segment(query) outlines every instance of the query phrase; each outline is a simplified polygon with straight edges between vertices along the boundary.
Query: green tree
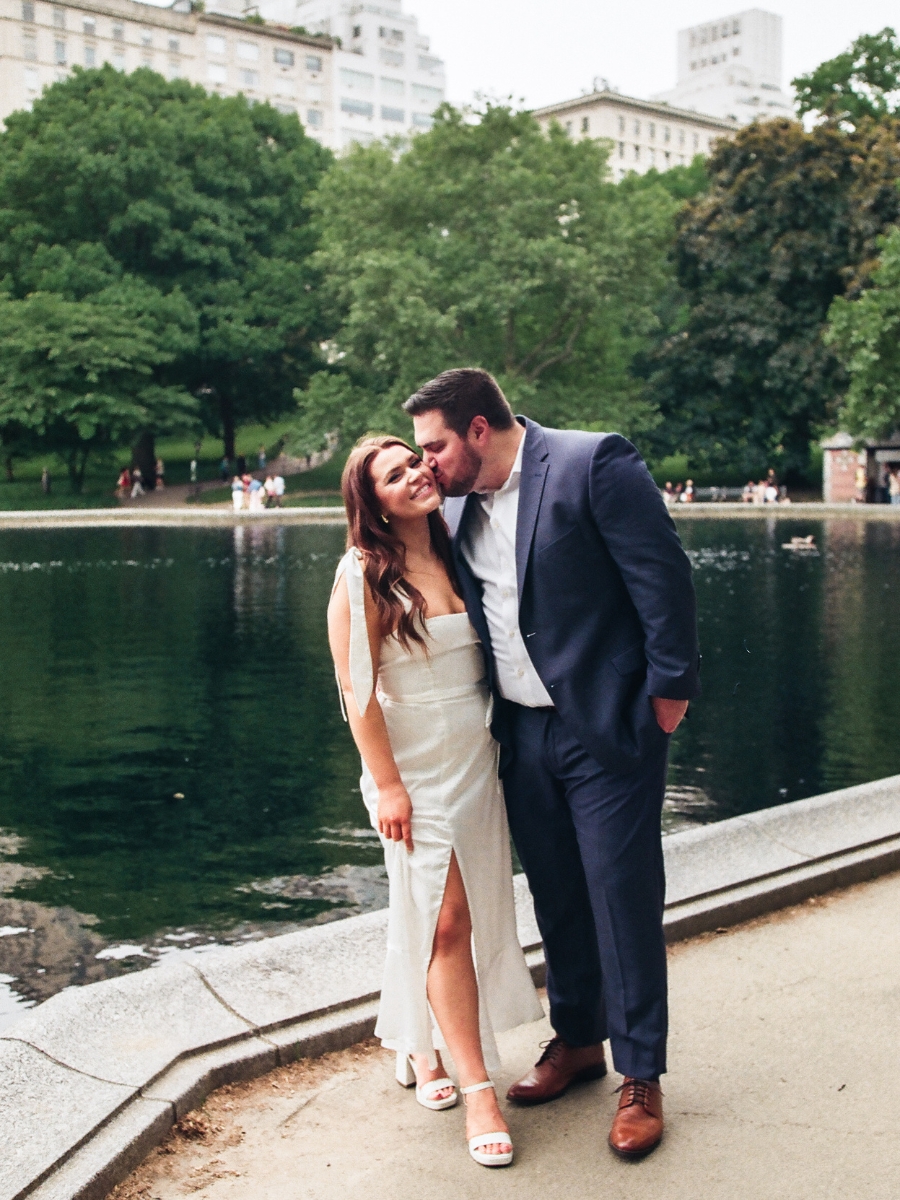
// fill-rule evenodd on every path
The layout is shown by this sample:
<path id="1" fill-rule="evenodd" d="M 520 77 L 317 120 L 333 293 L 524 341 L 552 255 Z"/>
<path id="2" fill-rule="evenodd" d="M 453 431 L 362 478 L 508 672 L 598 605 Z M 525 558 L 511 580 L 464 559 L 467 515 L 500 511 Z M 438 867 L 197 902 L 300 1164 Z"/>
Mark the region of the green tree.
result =
<path id="1" fill-rule="evenodd" d="M 841 363 L 821 337 L 834 296 L 859 294 L 877 260 L 877 238 L 900 218 L 898 123 L 865 122 L 850 132 L 829 121 L 807 132 L 797 123 L 782 119 L 756 123 L 740 131 L 733 140 L 720 142 L 709 164 L 712 187 L 682 210 L 674 251 L 676 270 L 685 305 L 680 319 L 660 345 L 651 364 L 651 386 L 665 419 L 654 434 L 659 454 L 686 451 L 694 464 L 754 472 L 769 463 L 801 476 L 807 466 L 810 443 L 833 413 L 847 383 Z"/>
<path id="2" fill-rule="evenodd" d="M 808 113 L 817 113 L 827 118 L 858 125 L 866 119 L 881 120 L 900 111 L 900 44 L 893 28 L 887 27 L 878 33 L 860 36 L 847 51 L 819 65 L 815 70 L 791 81 L 796 93 L 797 112 L 802 116 Z"/>
<path id="3" fill-rule="evenodd" d="M 617 187 L 608 180 L 605 149 L 591 140 L 572 142 L 557 125 L 545 135 L 531 115 L 489 105 L 474 124 L 448 105 L 442 107 L 430 132 L 417 136 L 404 155 L 383 144 L 353 150 L 326 174 L 313 200 L 322 243 L 316 259 L 335 332 L 328 345 L 329 368 L 318 373 L 299 396 L 302 414 L 294 445 L 309 449 L 335 428 L 349 439 L 369 427 L 406 428 L 399 404 L 426 379 L 452 365 L 478 365 L 493 371 L 517 408 L 537 418 L 561 426 L 615 427 L 632 434 L 653 425 L 655 417 L 628 365 L 655 325 L 654 302 L 666 279 L 665 249 L 679 201 L 659 183 Z"/>
<path id="4" fill-rule="evenodd" d="M 55 290 L 68 299 L 83 298 L 123 274 L 143 280 L 164 296 L 178 290 L 196 314 L 196 338 L 157 372 L 160 385 L 178 384 L 202 398 L 207 425 L 223 432 L 226 452 L 232 453 L 235 424 L 241 420 L 264 420 L 293 407 L 292 388 L 304 382 L 317 359 L 316 346 L 321 337 L 314 275 L 308 262 L 314 243 L 306 201 L 332 156 L 307 136 L 295 116 L 283 115 L 267 104 L 251 105 L 243 96 L 220 98 L 184 81 L 168 81 L 145 68 L 126 75 L 107 67 L 80 72 L 48 89 L 30 112 L 12 113 L 0 138 L 0 271 L 16 299 L 36 290 Z"/>
<path id="5" fill-rule="evenodd" d="M 22 439 L 32 446 L 50 447 L 65 457 L 72 491 L 81 492 L 89 456 L 126 443 L 144 428 L 175 428 L 196 422 L 198 402 L 185 388 L 155 382 L 158 367 L 171 362 L 196 339 L 196 318 L 190 306 L 177 291 L 165 297 L 139 281 L 125 280 L 86 299 L 71 300 L 54 293 L 36 292 L 21 300 L 0 297 L 0 428 L 6 437 Z"/>
<path id="6" fill-rule="evenodd" d="M 872 285 L 855 300 L 837 297 L 831 307 L 825 340 L 840 357 L 850 382 L 839 413 L 842 426 L 855 435 L 877 439 L 888 436 L 900 429 L 900 229 L 895 228 L 883 239 L 881 260 L 872 277 Z"/>

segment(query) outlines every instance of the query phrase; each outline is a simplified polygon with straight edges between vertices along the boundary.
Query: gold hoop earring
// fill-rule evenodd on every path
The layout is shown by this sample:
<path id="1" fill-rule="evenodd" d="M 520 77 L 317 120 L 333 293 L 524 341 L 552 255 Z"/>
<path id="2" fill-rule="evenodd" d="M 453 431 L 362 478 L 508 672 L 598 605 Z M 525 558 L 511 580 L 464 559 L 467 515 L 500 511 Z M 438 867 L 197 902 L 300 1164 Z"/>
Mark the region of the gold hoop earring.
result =
<path id="1" fill-rule="evenodd" d="M 389 518 L 384 514 L 382 514 L 381 517 L 382 522 L 386 525 L 389 525 Z"/>

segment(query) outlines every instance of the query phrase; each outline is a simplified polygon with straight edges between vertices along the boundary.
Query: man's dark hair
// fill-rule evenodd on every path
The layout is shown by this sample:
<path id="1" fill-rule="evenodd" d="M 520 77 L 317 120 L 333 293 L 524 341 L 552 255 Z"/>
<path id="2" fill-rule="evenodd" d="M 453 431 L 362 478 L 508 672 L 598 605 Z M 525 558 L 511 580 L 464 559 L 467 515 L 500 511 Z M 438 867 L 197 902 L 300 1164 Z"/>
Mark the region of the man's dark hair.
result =
<path id="1" fill-rule="evenodd" d="M 502 430 L 512 428 L 515 419 L 511 408 L 498 384 L 489 372 L 479 368 L 461 368 L 445 371 L 424 385 L 404 403 L 403 408 L 409 415 L 414 416 L 436 410 L 441 412 L 445 425 L 462 438 L 466 437 L 473 418 L 482 415 L 493 429 Z"/>

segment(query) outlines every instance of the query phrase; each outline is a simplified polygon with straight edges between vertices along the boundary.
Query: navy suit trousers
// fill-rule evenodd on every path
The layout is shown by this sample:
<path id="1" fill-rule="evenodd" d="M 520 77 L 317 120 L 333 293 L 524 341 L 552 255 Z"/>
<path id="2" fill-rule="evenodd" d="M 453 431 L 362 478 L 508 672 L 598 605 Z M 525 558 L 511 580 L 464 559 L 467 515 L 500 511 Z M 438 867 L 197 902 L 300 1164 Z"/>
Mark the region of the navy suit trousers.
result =
<path id="1" fill-rule="evenodd" d="M 626 1077 L 656 1078 L 666 1070 L 667 1004 L 666 952 L 662 925 L 665 885 L 661 835 L 661 813 L 667 769 L 668 737 L 662 732 L 637 769 L 621 774 L 601 767 L 568 730 L 555 709 L 530 709 L 510 703 L 512 754 L 502 773 L 512 837 L 531 889 L 545 950 L 551 1025 L 572 1046 L 592 1045 L 609 1037 L 615 1069 Z"/>

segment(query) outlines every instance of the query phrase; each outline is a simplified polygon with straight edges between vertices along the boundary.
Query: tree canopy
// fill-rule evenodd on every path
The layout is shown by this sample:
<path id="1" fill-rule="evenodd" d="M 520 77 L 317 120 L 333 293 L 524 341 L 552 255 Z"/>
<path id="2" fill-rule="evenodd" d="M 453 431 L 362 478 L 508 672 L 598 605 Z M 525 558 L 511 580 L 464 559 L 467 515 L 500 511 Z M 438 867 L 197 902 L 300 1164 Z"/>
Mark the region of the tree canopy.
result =
<path id="1" fill-rule="evenodd" d="M 793 79 L 798 114 L 817 113 L 826 118 L 856 125 L 866 119 L 880 120 L 900 112 L 900 44 L 893 28 L 886 27 L 878 33 L 862 35 L 843 53 L 821 64 L 811 72 Z"/>
<path id="2" fill-rule="evenodd" d="M 653 424 L 655 416 L 628 364 L 657 322 L 653 306 L 668 277 L 665 251 L 680 200 L 657 181 L 613 185 L 608 178 L 605 148 L 592 140 L 573 141 L 556 125 L 545 135 L 531 115 L 489 105 L 473 122 L 449 105 L 442 107 L 430 132 L 417 136 L 405 154 L 383 145 L 355 148 L 326 174 L 313 200 L 321 246 L 315 258 L 335 332 L 328 344 L 329 369 L 317 373 L 300 397 L 302 416 L 296 442 L 309 448 L 333 428 L 352 438 L 370 427 L 407 428 L 400 403 L 429 377 L 453 365 L 479 365 L 494 372 L 516 408 L 559 426 L 615 427 L 632 434 Z"/>
<path id="3" fill-rule="evenodd" d="M 168 81 L 146 68 L 126 75 L 108 67 L 80 72 L 48 89 L 29 112 L 12 113 L 0 138 L 0 270 L 11 301 L 20 301 L 33 292 L 52 293 L 69 302 L 80 302 L 126 280 L 139 280 L 162 297 L 178 295 L 191 314 L 192 337 L 179 338 L 177 348 L 161 345 L 152 367 L 154 385 L 178 388 L 199 398 L 195 408 L 211 428 L 221 428 L 229 445 L 237 419 L 264 419 L 293 406 L 292 389 L 309 375 L 321 333 L 310 254 L 315 246 L 306 201 L 332 156 L 306 136 L 297 118 L 238 97 L 220 98 L 182 80 Z"/>
<path id="4" fill-rule="evenodd" d="M 824 338 L 844 362 L 849 381 L 840 412 L 841 425 L 856 436 L 879 439 L 900 431 L 900 228 L 895 228 L 883 239 L 880 263 L 872 276 L 872 285 L 853 301 L 837 297 L 830 310 L 830 323 Z"/>
<path id="5" fill-rule="evenodd" d="M 688 204 L 682 212 L 674 251 L 677 275 L 686 308 L 659 348 L 653 360 L 651 386 L 665 419 L 654 435 L 662 453 L 686 449 L 696 462 L 754 472 L 769 462 L 802 474 L 807 464 L 810 443 L 835 411 L 847 381 L 841 363 L 822 338 L 828 311 L 835 296 L 858 294 L 877 262 L 878 237 L 900 218 L 900 151 L 897 122 L 865 123 L 850 132 L 829 121 L 807 132 L 798 123 L 778 118 L 743 128 L 732 141 L 721 141 L 708 164 L 712 188 Z"/>

